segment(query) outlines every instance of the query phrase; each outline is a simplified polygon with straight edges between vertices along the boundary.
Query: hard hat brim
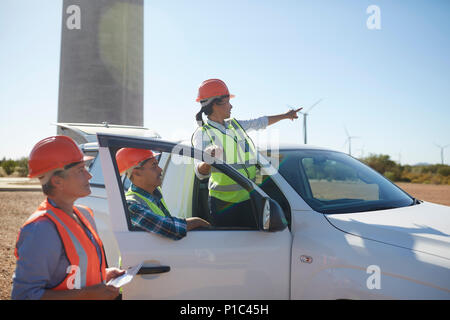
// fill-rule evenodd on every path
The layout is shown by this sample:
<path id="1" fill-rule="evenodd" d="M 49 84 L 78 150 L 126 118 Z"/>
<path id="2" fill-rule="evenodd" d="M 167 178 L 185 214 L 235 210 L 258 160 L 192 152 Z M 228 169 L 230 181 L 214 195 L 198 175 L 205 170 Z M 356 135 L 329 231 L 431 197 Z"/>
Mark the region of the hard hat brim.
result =
<path id="1" fill-rule="evenodd" d="M 153 156 L 145 159 L 136 164 L 131 166 L 127 169 L 125 169 L 119 172 L 120 175 L 123 176 L 121 175 L 127 174 L 127 176 L 129 178 L 131 175 L 132 170 L 136 168 L 141 163 L 148 160 L 152 159 L 161 154 L 162 153 L 157 153 L 153 152 Z M 129 173 L 128 175 L 127 173 Z"/>
<path id="2" fill-rule="evenodd" d="M 204 100 L 206 99 L 196 98 L 196 102 L 201 102 L 199 101 Z M 235 97 L 235 95 L 231 94 L 229 96 L 230 99 Z M 217 97 L 219 97 L 218 95 Z"/>

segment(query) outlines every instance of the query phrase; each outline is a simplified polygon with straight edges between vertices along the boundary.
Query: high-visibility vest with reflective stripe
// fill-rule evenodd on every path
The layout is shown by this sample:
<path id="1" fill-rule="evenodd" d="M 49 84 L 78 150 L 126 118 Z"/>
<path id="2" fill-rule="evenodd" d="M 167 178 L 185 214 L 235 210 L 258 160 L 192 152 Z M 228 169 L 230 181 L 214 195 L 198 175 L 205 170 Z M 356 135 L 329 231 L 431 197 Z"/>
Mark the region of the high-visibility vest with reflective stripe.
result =
<path id="1" fill-rule="evenodd" d="M 252 141 L 245 131 L 233 117 L 229 123 L 226 135 L 216 128 L 208 124 L 204 124 L 202 128 L 203 132 L 209 136 L 212 144 L 220 147 L 224 150 L 223 161 L 231 166 L 245 176 L 254 181 L 256 176 L 256 161 L 257 163 L 256 149 Z M 242 202 L 250 198 L 248 191 L 243 188 L 232 179 L 220 171 L 212 167 L 211 174 L 208 185 L 210 195 L 223 201 L 234 203 Z"/>
<path id="2" fill-rule="evenodd" d="M 62 241 L 65 253 L 70 264 L 67 275 L 60 284 L 51 289 L 60 290 L 77 289 L 75 283 L 79 278 L 79 288 L 95 285 L 103 282 L 106 278 L 106 260 L 102 242 L 95 229 L 95 225 L 92 212 L 89 208 L 82 206 L 74 206 L 73 209 L 78 218 L 91 233 L 101 252 L 101 262 L 99 258 L 96 247 L 90 239 L 83 228 L 70 216 L 60 209 L 52 206 L 47 199 L 38 207 L 38 210 L 33 214 L 29 218 L 21 228 L 42 218 L 47 218 L 53 222 Z M 16 243 L 15 254 L 17 260 L 21 258 L 18 253 L 17 245 Z M 17 238 L 19 241 L 20 232 Z"/>
<path id="3" fill-rule="evenodd" d="M 154 203 L 142 195 L 129 189 L 126 194 L 126 200 L 130 201 L 134 201 L 140 203 L 140 204 L 145 206 L 146 205 L 156 214 L 163 217 L 166 217 L 166 214 Z M 165 202 L 163 198 L 161 196 L 161 202 L 168 213 L 169 211 Z M 160 187 L 158 187 L 159 192 L 162 194 Z"/>

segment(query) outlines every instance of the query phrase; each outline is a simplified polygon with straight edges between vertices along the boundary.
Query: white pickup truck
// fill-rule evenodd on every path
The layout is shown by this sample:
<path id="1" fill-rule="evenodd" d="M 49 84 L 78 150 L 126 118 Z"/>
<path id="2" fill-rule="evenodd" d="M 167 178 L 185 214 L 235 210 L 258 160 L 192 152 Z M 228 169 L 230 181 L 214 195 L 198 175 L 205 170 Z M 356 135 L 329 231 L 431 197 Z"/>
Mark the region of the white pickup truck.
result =
<path id="1" fill-rule="evenodd" d="M 202 153 L 191 148 L 188 141 L 183 149 L 177 144 L 159 139 L 133 137 L 99 133 L 97 137 L 98 143 L 84 145 L 84 150 L 100 154 L 90 166 L 92 194 L 78 201 L 93 208 L 97 225 L 106 250 L 109 264 L 116 265 L 120 254 L 123 269 L 143 263 L 140 273 L 123 288 L 123 299 L 450 299 L 450 207 L 430 203 L 414 199 L 385 178 L 357 160 L 340 152 L 303 145 L 282 146 L 279 150 L 260 150 L 267 157 L 260 157 L 256 184 L 241 175 L 228 165 L 217 163 L 213 165 L 251 192 L 253 212 L 247 212 L 257 218 L 259 229 L 217 228 L 190 231 L 185 238 L 175 241 L 137 229 L 130 224 L 124 194 L 129 182 L 117 172 L 114 154 L 121 147 L 143 148 L 162 152 L 158 163 L 163 170 L 163 194 L 172 215 L 180 217 L 197 216 L 208 219 L 207 182 L 198 180 L 193 171 L 193 157 L 201 159 Z M 268 161 L 279 164 L 278 168 L 269 167 Z"/>

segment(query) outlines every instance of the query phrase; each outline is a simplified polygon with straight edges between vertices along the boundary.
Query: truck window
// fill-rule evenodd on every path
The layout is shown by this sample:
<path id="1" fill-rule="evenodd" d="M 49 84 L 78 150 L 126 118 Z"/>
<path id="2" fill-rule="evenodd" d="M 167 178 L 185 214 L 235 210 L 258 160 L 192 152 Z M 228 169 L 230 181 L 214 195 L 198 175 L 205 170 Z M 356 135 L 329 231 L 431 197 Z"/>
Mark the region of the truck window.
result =
<path id="1" fill-rule="evenodd" d="M 195 175 L 193 167 L 192 171 L 194 179 L 192 194 L 192 210 L 193 216 L 197 216 L 210 222 L 214 229 L 220 230 L 227 229 L 244 229 L 238 226 L 234 227 L 219 227 L 215 226 L 211 218 L 209 202 L 208 203 L 209 192 L 208 185 L 209 179 L 205 179 L 201 180 Z M 255 213 L 247 211 L 239 213 L 243 215 L 243 219 L 253 219 Z"/>
<path id="2" fill-rule="evenodd" d="M 208 201 L 209 190 L 208 189 L 208 179 L 200 181 L 196 176 L 194 172 L 194 160 L 190 157 L 173 154 L 162 154 L 159 167 L 163 169 L 162 176 L 162 183 L 161 188 L 163 197 L 169 211 L 172 216 L 180 218 L 197 217 L 203 218 L 211 223 Z M 130 180 L 122 177 L 124 192 L 128 190 L 130 184 Z M 238 227 L 214 227 L 214 224 L 212 230 L 217 229 L 223 230 L 226 229 L 240 229 L 248 230 L 248 228 Z M 241 214 L 251 219 L 254 215 L 253 212 L 246 211 Z M 131 231 L 141 231 L 141 229 L 132 227 L 130 222 L 129 227 Z M 266 186 L 272 188 L 269 181 Z M 128 209 L 127 214 L 129 215 Z"/>
<path id="3" fill-rule="evenodd" d="M 199 217 L 206 220 L 211 223 L 214 229 L 244 229 L 248 230 L 248 227 L 240 227 L 238 221 L 235 226 L 223 227 L 219 226 L 215 226 L 211 216 L 210 208 L 209 195 L 210 191 L 208 187 L 209 178 L 204 179 L 200 180 L 195 174 L 194 165 L 198 165 L 201 161 L 196 160 L 193 164 L 190 172 L 193 176 L 192 195 L 192 216 Z M 241 222 L 248 221 L 250 224 L 255 218 L 255 214 L 247 209 L 246 209 L 239 213 L 239 217 L 243 216 Z M 221 203 L 218 205 L 223 205 L 220 200 L 215 203 Z M 230 208 L 234 207 L 230 203 Z M 255 223 L 255 230 L 256 228 L 256 221 Z"/>
<path id="4" fill-rule="evenodd" d="M 88 163 L 89 169 L 89 171 L 92 176 L 90 180 L 90 184 L 96 186 L 100 187 L 104 187 L 104 183 L 103 170 L 102 172 L 100 157 L 97 155 L 93 161 L 89 164 Z"/>

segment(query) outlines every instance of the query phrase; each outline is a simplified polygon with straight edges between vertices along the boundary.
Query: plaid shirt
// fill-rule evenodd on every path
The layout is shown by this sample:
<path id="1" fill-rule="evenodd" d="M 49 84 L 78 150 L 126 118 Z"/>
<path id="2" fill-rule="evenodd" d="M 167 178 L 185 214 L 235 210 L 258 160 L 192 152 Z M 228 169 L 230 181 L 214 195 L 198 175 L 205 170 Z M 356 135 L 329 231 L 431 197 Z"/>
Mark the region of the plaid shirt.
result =
<path id="1" fill-rule="evenodd" d="M 132 224 L 148 232 L 153 232 L 162 236 L 168 237 L 174 240 L 179 240 L 186 236 L 187 230 L 187 224 L 185 219 L 176 218 L 171 216 L 169 212 L 161 202 L 162 196 L 160 192 L 157 189 L 151 194 L 131 183 L 130 189 L 134 192 L 136 192 L 143 196 L 158 206 L 164 213 L 165 217 L 155 214 L 147 205 L 143 205 L 135 201 L 127 200 L 128 207 Z"/>

